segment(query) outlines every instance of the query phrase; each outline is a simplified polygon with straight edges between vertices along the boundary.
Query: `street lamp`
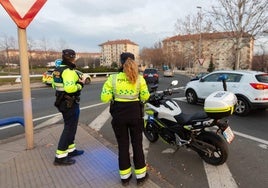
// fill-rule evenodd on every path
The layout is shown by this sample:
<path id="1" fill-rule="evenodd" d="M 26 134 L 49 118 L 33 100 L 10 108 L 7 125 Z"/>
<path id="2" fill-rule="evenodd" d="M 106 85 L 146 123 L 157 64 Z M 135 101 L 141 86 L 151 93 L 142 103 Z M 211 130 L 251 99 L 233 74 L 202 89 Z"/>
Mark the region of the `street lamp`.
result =
<path id="1" fill-rule="evenodd" d="M 202 40 L 201 33 L 202 27 L 201 29 L 202 25 L 201 26 L 202 18 L 202 7 L 201 6 L 197 6 L 197 7 L 199 10 L 199 20 L 200 18 L 199 23 L 199 53 L 198 57 L 200 61 L 201 55 L 201 44 Z"/>
<path id="2" fill-rule="evenodd" d="M 199 70 L 201 63 L 200 65 L 201 57 L 201 50 L 202 46 L 201 48 L 202 38 L 201 33 L 202 27 L 201 22 L 202 24 L 202 7 L 200 6 L 195 7 L 198 9 L 199 9 L 199 40 L 198 55 L 198 66 L 197 70 L 198 68 L 197 72 L 201 70 Z"/>

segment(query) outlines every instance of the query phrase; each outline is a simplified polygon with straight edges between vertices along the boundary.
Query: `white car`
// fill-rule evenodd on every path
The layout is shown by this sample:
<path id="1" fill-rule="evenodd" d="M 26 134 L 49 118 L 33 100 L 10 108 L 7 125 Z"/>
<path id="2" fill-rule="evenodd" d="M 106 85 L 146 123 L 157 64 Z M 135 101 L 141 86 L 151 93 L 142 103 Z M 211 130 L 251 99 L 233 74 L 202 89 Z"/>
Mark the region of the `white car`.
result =
<path id="1" fill-rule="evenodd" d="M 42 78 L 42 82 L 46 84 L 46 85 L 50 85 L 52 84 L 53 74 L 52 76 L 54 69 L 50 69 L 48 70 L 44 73 L 43 74 Z M 76 71 L 79 76 L 83 81 L 84 84 L 87 85 L 91 83 L 91 76 L 89 74 L 81 72 L 81 71 L 76 70 Z"/>
<path id="2" fill-rule="evenodd" d="M 89 74 L 81 72 L 81 71 L 76 70 L 76 71 L 79 76 L 80 77 L 81 77 L 85 85 L 87 85 L 91 83 L 91 76 Z"/>
<path id="3" fill-rule="evenodd" d="M 264 109 L 268 108 L 268 73 L 253 71 L 239 70 L 233 71 L 215 71 L 206 75 L 200 79 L 188 82 L 185 88 L 185 95 L 188 103 L 195 104 L 199 101 L 204 101 L 212 92 L 223 90 L 223 83 L 218 79 L 220 75 L 226 75 L 227 77 L 226 83 L 227 91 L 233 92 L 237 98 L 237 102 L 234 113 L 238 115 L 243 116 L 247 115 L 252 109 Z"/>
<path id="4" fill-rule="evenodd" d="M 173 77 L 174 75 L 174 71 L 170 69 L 168 69 L 164 71 L 163 76 L 166 77 Z"/>

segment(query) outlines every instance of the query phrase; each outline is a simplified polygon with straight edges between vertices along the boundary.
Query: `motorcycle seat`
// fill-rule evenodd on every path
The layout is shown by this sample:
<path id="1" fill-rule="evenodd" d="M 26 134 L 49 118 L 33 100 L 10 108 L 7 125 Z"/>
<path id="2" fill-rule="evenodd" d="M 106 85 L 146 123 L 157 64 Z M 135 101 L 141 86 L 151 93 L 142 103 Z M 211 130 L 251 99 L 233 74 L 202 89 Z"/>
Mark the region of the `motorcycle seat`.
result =
<path id="1" fill-rule="evenodd" d="M 184 124 L 182 125 L 188 124 L 192 124 L 199 121 L 204 121 L 204 120 L 209 118 L 206 112 L 202 111 L 198 112 L 197 112 L 193 114 L 188 114 L 182 113 L 176 116 L 175 117 L 176 121 L 180 124 Z"/>

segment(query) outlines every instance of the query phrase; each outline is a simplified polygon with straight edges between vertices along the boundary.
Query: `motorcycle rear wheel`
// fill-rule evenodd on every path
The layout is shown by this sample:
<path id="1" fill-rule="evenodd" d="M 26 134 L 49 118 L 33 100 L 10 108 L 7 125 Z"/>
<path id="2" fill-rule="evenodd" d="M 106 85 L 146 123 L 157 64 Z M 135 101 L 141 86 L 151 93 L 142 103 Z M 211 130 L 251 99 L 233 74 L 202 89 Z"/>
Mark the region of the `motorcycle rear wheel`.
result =
<path id="1" fill-rule="evenodd" d="M 157 141 L 159 137 L 158 132 L 157 134 L 155 126 L 151 123 L 149 122 L 147 122 L 144 130 L 144 134 L 147 139 L 151 142 L 153 143 Z"/>
<path id="2" fill-rule="evenodd" d="M 226 161 L 228 157 L 228 149 L 227 144 L 223 138 L 216 134 L 212 132 L 204 132 L 200 134 L 199 134 L 196 139 L 206 143 L 210 145 L 210 147 L 206 147 L 205 144 L 198 142 L 198 144 L 202 146 L 207 151 L 199 150 L 198 152 L 199 156 L 206 162 L 209 164 L 214 165 L 220 165 L 226 162 Z"/>

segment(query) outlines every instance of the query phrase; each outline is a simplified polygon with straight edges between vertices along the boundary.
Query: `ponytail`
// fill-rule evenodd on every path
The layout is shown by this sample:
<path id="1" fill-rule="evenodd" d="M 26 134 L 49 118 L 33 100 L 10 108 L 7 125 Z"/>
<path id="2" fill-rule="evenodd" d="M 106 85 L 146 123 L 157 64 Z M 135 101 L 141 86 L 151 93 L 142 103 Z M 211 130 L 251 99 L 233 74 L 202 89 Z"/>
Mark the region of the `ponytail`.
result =
<path id="1" fill-rule="evenodd" d="M 138 70 L 138 66 L 136 62 L 133 59 L 129 58 L 128 58 L 123 65 L 123 69 L 127 77 L 130 82 L 130 83 L 135 84 L 138 78 L 139 74 Z"/>

